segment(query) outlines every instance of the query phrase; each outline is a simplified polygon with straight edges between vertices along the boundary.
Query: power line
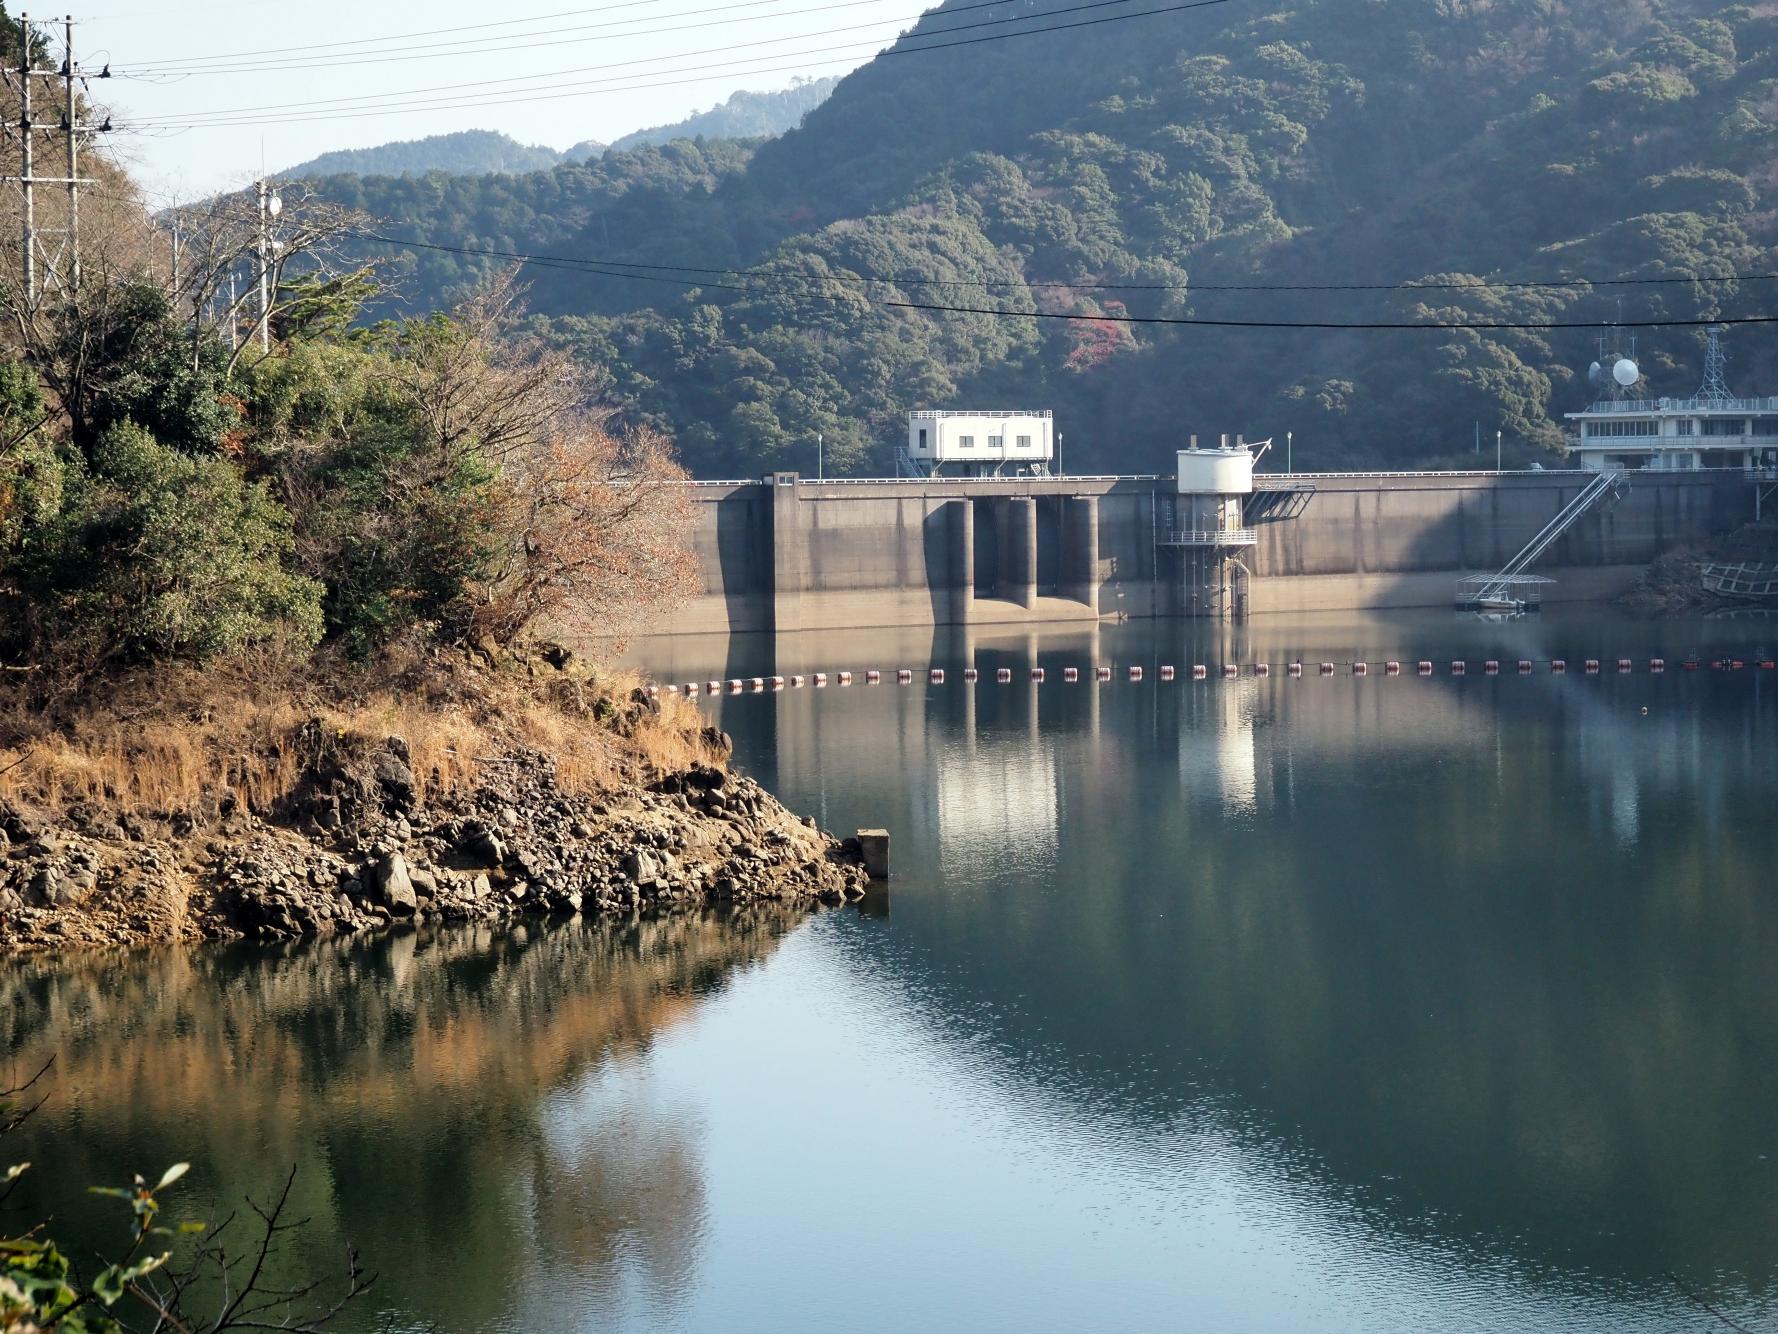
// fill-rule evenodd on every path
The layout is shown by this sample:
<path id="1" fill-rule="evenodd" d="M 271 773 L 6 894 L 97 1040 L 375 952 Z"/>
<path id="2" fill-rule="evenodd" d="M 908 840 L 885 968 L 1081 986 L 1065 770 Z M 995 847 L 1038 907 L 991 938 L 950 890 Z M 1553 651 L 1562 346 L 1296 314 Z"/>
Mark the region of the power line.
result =
<path id="1" fill-rule="evenodd" d="M 196 61 L 234 60 L 259 55 L 276 55 L 294 52 L 326 50 L 349 46 L 358 46 L 497 27 L 505 27 L 660 3 L 660 0 L 629 0 L 619 4 L 561 11 L 519 19 L 512 19 L 364 38 L 277 48 L 264 48 L 205 56 L 170 58 L 139 62 L 130 68 L 142 68 L 162 66 L 181 66 Z"/>
<path id="2" fill-rule="evenodd" d="M 532 84 L 571 75 L 659 63 L 704 55 L 788 42 L 909 22 L 904 16 L 742 43 L 726 43 L 719 47 L 546 71 L 496 80 L 462 81 L 382 93 L 274 104 L 258 104 L 242 107 L 213 109 L 188 113 L 169 113 L 165 120 L 185 122 L 214 118 L 231 118 L 259 112 L 306 108 L 318 111 L 362 109 L 368 111 L 383 109 L 382 102 L 390 106 L 419 105 L 399 100 L 427 93 L 446 93 L 466 89 L 491 89 L 499 85 Z M 885 0 L 842 0 L 842 3 L 822 5 L 790 12 L 798 15 L 881 3 Z M 749 60 L 721 62 L 725 64 L 753 63 L 762 59 L 776 59 L 786 55 L 817 54 L 824 51 L 847 50 L 865 43 L 853 42 L 808 52 L 779 53 Z M 1129 4 L 1134 0 L 1095 0 L 1077 8 L 1090 9 L 1116 4 Z M 626 33 L 618 36 L 641 36 L 682 30 L 678 28 L 665 28 L 642 33 Z M 488 92 L 488 99 L 504 102 L 511 94 Z M 959 25 L 939 31 L 948 32 L 981 25 Z M 987 0 L 987 4 L 966 6 L 976 8 L 1000 3 L 1004 0 Z M 720 21 L 724 23 L 754 21 L 750 18 Z M 378 103 L 360 108 L 351 104 Z M 715 66 L 693 66 L 693 70 Z M 683 73 L 676 70 L 656 73 Z M 151 119 L 143 124 L 158 123 Z"/>
<path id="3" fill-rule="evenodd" d="M 1597 329 L 1601 321 L 1374 321 L 1352 322 L 1215 319 L 1195 317 L 1149 316 L 995 309 L 875 298 L 866 295 L 840 296 L 801 290 L 676 278 L 667 275 L 626 273 L 585 261 L 515 252 L 412 241 L 365 231 L 360 239 L 404 249 L 428 250 L 471 256 L 507 259 L 521 264 L 575 271 L 602 276 L 663 283 L 687 288 L 735 291 L 744 294 L 775 294 L 836 304 L 862 304 L 932 313 L 982 315 L 995 317 L 1161 326 L 1324 331 L 1404 331 L 1408 330 L 1479 331 Z M 1617 328 L 1687 327 L 1778 323 L 1777 315 L 1615 320 Z M 810 275 L 806 282 L 824 281 Z"/>
<path id="4" fill-rule="evenodd" d="M 1474 280 L 1462 282 L 1335 283 L 1325 284 L 1202 283 L 1156 284 L 1005 279 L 945 279 L 855 271 L 843 274 L 813 275 L 790 269 L 721 267 L 658 264 L 601 257 L 552 256 L 490 250 L 483 253 L 502 258 L 539 260 L 573 265 L 594 264 L 613 269 L 637 269 L 675 274 L 785 278 L 807 282 L 852 282 L 903 286 L 980 288 L 1021 287 L 1031 290 L 1202 292 L 1386 292 L 1581 289 L 1622 286 L 1650 286 L 1730 282 L 1778 281 L 1778 273 L 1759 273 L 1607 279 L 1577 277 L 1543 280 Z M 380 237 L 394 244 L 425 245 Z"/>
<path id="5" fill-rule="evenodd" d="M 147 120 L 133 123 L 142 128 L 182 129 L 363 118 L 376 115 L 469 108 L 490 104 L 488 98 L 468 98 L 456 101 L 434 100 L 432 104 L 407 107 L 398 105 L 360 110 L 319 113 L 307 116 L 251 117 L 209 120 L 189 116 L 185 119 Z M 880 53 L 885 56 L 905 55 L 1176 13 L 1226 4 L 1233 0 L 1192 0 L 1188 2 L 1130 14 L 1105 15 L 1092 19 L 949 41 L 890 46 Z M 612 91 L 632 91 L 706 81 L 728 76 L 720 73 L 626 85 L 622 88 L 590 88 L 582 92 L 562 92 L 515 98 L 508 96 L 492 100 L 501 106 L 555 100 Z M 904 43 L 972 28 L 1026 20 L 1019 18 L 960 25 L 933 33 L 912 32 L 898 40 Z M 1126 0 L 1096 0 L 1092 3 L 1030 16 L 1039 18 L 1130 2 Z M 782 54 L 795 57 L 821 54 L 826 51 L 852 50 L 870 43 L 849 43 L 842 46 Z M 804 69 L 809 66 L 797 64 L 752 70 L 758 74 Z M 775 58 L 761 55 L 752 61 L 722 62 L 711 68 Z M 660 71 L 669 74 L 682 74 L 690 71 Z M 615 80 L 595 80 L 588 83 L 611 83 Z"/>
<path id="6" fill-rule="evenodd" d="M 331 56 L 297 57 L 278 61 L 209 67 L 131 65 L 113 69 L 114 77 L 140 74 L 164 77 L 214 73 L 273 72 L 319 68 L 341 68 L 359 65 L 469 55 L 478 56 L 564 45 L 607 38 L 575 38 L 568 41 L 539 41 L 531 39 L 612 28 L 645 20 L 631 18 L 513 35 L 515 44 L 493 45 L 468 39 L 425 46 L 397 47 L 375 52 L 347 52 Z M 747 16 L 638 30 L 606 36 L 625 37 L 648 36 L 749 21 L 777 15 Z M 686 11 L 665 17 L 681 18 L 740 9 L 755 9 L 779 0 L 742 0 L 742 2 Z M 888 0 L 850 0 L 785 12 L 782 17 L 883 2 Z M 445 46 L 461 48 L 447 51 L 433 50 Z M 429 52 L 433 54 L 406 55 L 402 52 Z"/>
<path id="7" fill-rule="evenodd" d="M 137 134 L 153 134 L 158 131 L 181 133 L 193 130 L 370 119 L 379 117 L 500 106 L 509 106 L 681 86 L 735 78 L 740 74 L 759 75 L 786 72 L 804 73 L 833 66 L 855 66 L 859 56 L 834 56 L 827 59 L 743 70 L 733 67 L 734 61 L 705 67 L 713 72 L 647 82 L 624 82 L 617 78 L 593 81 L 601 86 L 586 86 L 580 91 L 494 99 L 441 100 L 422 104 L 271 117 L 246 117 L 220 120 L 146 121 L 125 124 L 121 128 Z M 866 43 L 828 49 L 869 54 L 876 49 Z M 649 76 L 633 75 L 631 80 Z"/>

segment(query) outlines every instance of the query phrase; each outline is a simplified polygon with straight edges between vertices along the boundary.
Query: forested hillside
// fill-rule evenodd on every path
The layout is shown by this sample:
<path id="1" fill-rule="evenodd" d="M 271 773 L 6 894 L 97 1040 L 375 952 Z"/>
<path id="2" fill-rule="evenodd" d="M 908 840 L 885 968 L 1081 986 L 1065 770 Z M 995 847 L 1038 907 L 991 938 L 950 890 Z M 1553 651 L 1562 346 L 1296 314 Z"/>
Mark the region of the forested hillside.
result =
<path id="1" fill-rule="evenodd" d="M 812 463 L 814 434 L 825 435 L 829 468 L 883 470 L 908 406 L 1045 405 L 1061 414 L 1071 471 L 1156 467 L 1186 431 L 1296 432 L 1298 466 L 1464 462 L 1475 430 L 1506 432 L 1509 460 L 1552 459 L 1560 413 L 1581 405 L 1593 331 L 1280 331 L 1077 322 L 909 310 L 885 302 L 1017 311 L 1272 321 L 1599 321 L 1730 316 L 1773 309 L 1773 282 L 1362 291 L 1370 285 L 1673 278 L 1778 271 L 1773 196 L 1778 128 L 1778 7 L 1677 0 L 1234 0 L 1213 7 L 918 54 L 983 14 L 938 8 L 891 52 L 853 74 L 796 130 L 761 145 L 677 144 L 517 178 L 340 181 L 338 196 L 383 218 L 389 235 L 455 247 L 541 253 L 599 264 L 532 268 L 532 301 L 550 333 L 608 371 L 614 401 L 673 430 L 700 474 L 742 475 Z M 1640 333 L 1650 393 L 1695 389 L 1701 332 L 1674 328 Z M 426 251 L 412 257 L 401 301 L 436 305 L 501 259 Z M 1730 333 L 1731 382 L 1744 392 L 1778 390 L 1778 348 L 1764 325 Z M 1353 290 L 1230 290 L 1298 284 Z"/>
<path id="2" fill-rule="evenodd" d="M 807 113 L 825 101 L 839 82 L 837 76 L 810 80 L 798 80 L 786 89 L 764 92 L 740 91 L 705 112 L 696 113 L 678 122 L 648 128 L 614 139 L 612 148 L 627 149 L 663 144 L 679 138 L 758 138 L 774 136 L 799 125 Z"/>

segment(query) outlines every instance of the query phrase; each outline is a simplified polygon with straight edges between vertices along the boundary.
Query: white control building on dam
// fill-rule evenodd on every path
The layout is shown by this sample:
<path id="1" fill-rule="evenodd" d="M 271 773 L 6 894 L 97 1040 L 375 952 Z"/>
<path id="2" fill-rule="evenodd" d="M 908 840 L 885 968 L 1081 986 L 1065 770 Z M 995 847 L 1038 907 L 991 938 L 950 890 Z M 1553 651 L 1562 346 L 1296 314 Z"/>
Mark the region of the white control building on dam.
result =
<path id="1" fill-rule="evenodd" d="M 1566 444 L 1578 465 L 1592 471 L 1627 470 L 1693 471 L 1703 469 L 1768 469 L 1778 466 L 1778 396 L 1746 398 L 1734 395 L 1729 388 L 1719 330 L 1709 331 L 1704 379 L 1697 392 L 1688 397 L 1644 397 L 1645 378 L 1633 355 L 1610 355 L 1604 349 L 1588 370 L 1588 380 L 1599 396 L 1582 411 L 1564 414 L 1571 427 Z"/>

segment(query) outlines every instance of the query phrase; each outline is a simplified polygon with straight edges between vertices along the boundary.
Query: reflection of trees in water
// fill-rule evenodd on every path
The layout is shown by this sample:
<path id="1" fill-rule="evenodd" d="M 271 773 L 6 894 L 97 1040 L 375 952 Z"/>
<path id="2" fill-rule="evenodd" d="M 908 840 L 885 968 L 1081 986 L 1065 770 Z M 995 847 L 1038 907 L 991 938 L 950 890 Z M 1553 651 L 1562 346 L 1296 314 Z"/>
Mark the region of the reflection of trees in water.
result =
<path id="1" fill-rule="evenodd" d="M 54 1211 L 80 1229 L 100 1224 L 78 1195 L 83 1187 L 188 1158 L 194 1163 L 186 1209 L 262 1191 L 288 1163 L 299 1164 L 300 1212 L 314 1220 L 288 1262 L 328 1273 L 348 1237 L 384 1275 L 374 1301 L 463 1327 L 496 1317 L 536 1269 L 571 1269 L 596 1287 L 630 1263 L 652 1285 L 675 1289 L 692 1270 L 703 1203 L 695 1125 L 626 1073 L 653 1040 L 740 967 L 767 957 L 797 916 L 769 908 L 603 926 L 582 922 L 399 935 L 362 943 L 324 941 L 282 950 L 205 950 L 20 964 L 0 975 L 0 1034 L 20 1065 L 56 1054 L 54 1097 L 15 1154 L 38 1164 L 28 1210 Z"/>

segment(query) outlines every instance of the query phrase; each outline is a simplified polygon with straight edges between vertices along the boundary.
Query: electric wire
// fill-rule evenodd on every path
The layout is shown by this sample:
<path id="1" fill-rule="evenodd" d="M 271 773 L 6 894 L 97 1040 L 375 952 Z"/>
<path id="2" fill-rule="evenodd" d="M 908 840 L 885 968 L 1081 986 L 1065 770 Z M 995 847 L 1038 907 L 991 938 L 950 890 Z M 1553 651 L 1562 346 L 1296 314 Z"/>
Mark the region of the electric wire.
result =
<path id="1" fill-rule="evenodd" d="M 449 93 L 473 89 L 489 90 L 489 96 L 503 99 L 510 94 L 491 92 L 500 87 L 543 83 L 568 76 L 646 64 L 654 64 L 715 53 L 783 43 L 910 21 L 900 16 L 868 23 L 741 43 L 726 43 L 719 47 L 564 68 L 492 80 L 458 81 L 378 93 L 271 104 L 258 104 L 185 113 L 166 113 L 166 119 L 194 119 L 212 117 L 232 117 L 259 112 L 298 109 L 327 110 L 379 110 L 383 103 L 402 105 L 401 100 L 431 93 Z M 884 3 L 886 0 L 845 0 L 839 4 L 818 6 L 794 12 L 809 13 Z M 1134 0 L 1102 0 L 1106 3 L 1130 3 Z M 754 58 L 778 59 L 785 53 Z M 862 41 L 844 44 L 846 48 L 861 45 Z"/>
<path id="2" fill-rule="evenodd" d="M 166 113 L 166 121 L 194 121 L 213 118 L 234 118 L 259 112 L 295 109 L 372 111 L 417 104 L 401 100 L 428 93 L 448 93 L 467 89 L 490 90 L 476 98 L 504 103 L 512 94 L 490 91 L 501 85 L 540 83 L 566 76 L 686 59 L 698 56 L 772 45 L 916 21 L 902 15 L 882 20 L 741 43 L 726 43 L 721 46 L 554 70 L 496 80 L 461 81 L 382 93 L 274 104 L 263 104 L 186 113 Z M 807 52 L 784 52 L 680 70 L 656 71 L 660 74 L 679 73 L 799 55 L 852 49 L 862 45 L 880 45 L 879 39 L 861 40 Z M 886 0 L 843 0 L 839 3 L 792 11 L 801 14 L 879 4 Z M 1135 0 L 1095 0 L 1088 4 L 1052 12 L 1064 13 L 1130 3 Z M 949 32 L 1013 21 L 1003 19 L 939 30 Z M 1001 1 L 988 0 L 987 4 L 966 6 L 970 8 L 988 7 Z M 435 102 L 460 99 L 433 98 L 424 101 Z M 613 80 L 592 80 L 598 84 Z M 156 123 L 153 118 L 140 123 Z M 638 33 L 621 36 L 651 35 Z"/>
<path id="3" fill-rule="evenodd" d="M 1708 283 L 1778 281 L 1778 273 L 1749 273 L 1606 279 L 1575 277 L 1541 280 L 1473 280 L 1458 282 L 1403 281 L 1395 283 L 1187 283 L 1165 284 L 1009 279 L 946 279 L 852 271 L 844 274 L 810 275 L 793 269 L 720 267 L 652 263 L 600 257 L 539 255 L 528 252 L 476 251 L 500 258 L 535 260 L 679 274 L 789 278 L 809 282 L 849 282 L 921 287 L 1022 288 L 1033 290 L 1196 292 L 1387 292 L 1576 289 L 1625 286 L 1656 286 Z M 378 238 L 394 244 L 411 244 L 391 238 Z"/>
<path id="4" fill-rule="evenodd" d="M 460 48 L 426 55 L 399 55 L 400 51 L 423 51 L 429 48 L 394 48 L 386 52 L 348 52 L 338 56 L 309 58 L 294 61 L 195 68 L 171 67 L 155 70 L 133 65 L 113 69 L 113 77 L 187 77 L 193 74 L 275 72 L 338 68 L 470 55 L 477 56 L 575 44 L 579 42 L 659 35 L 738 23 L 757 22 L 762 18 L 781 17 L 890 2 L 886 0 L 848 0 L 790 11 L 777 15 L 750 15 L 607 34 L 601 30 L 646 21 L 634 18 L 520 34 L 528 40 L 510 46 L 467 41 L 436 45 Z M 738 9 L 755 9 L 779 0 L 743 0 L 739 3 L 688 11 L 663 17 L 679 18 Z M 528 39 L 600 30 L 600 36 L 536 42 Z"/>
<path id="5" fill-rule="evenodd" d="M 913 54 L 1080 28 L 1200 9 L 1229 3 L 1233 0 L 1190 0 L 1184 3 L 1127 14 L 1104 15 L 1090 19 L 947 41 L 902 45 L 926 37 L 1018 20 L 993 20 L 939 30 L 933 33 L 912 32 L 897 39 L 898 43 L 879 52 L 883 57 Z M 145 119 L 128 123 L 132 129 L 185 129 L 367 118 L 379 115 L 476 107 L 489 104 L 486 98 L 475 98 L 410 108 L 392 107 L 320 113 L 305 116 L 251 117 L 203 121 L 194 114 L 183 119 Z M 586 96 L 609 91 L 635 91 L 733 76 L 719 73 L 626 85 L 621 88 L 594 88 L 579 92 L 559 92 L 526 97 L 502 96 L 495 101 L 502 106 Z M 872 45 L 863 42 L 803 52 L 785 52 L 784 56 L 799 57 Z M 1096 0 L 1092 3 L 1047 13 L 1073 12 L 1130 2 L 1126 0 Z M 748 71 L 757 74 L 809 68 L 804 63 Z M 668 74 L 682 74 L 690 71 L 659 71 Z M 760 56 L 753 60 L 773 59 L 777 56 Z M 590 83 L 611 83 L 615 80 L 595 80 Z M 821 63 L 834 64 L 836 58 Z"/>
<path id="6" fill-rule="evenodd" d="M 838 295 L 768 286 L 715 282 L 657 274 L 625 273 L 589 262 L 510 251 L 453 246 L 389 237 L 376 232 L 362 232 L 359 239 L 400 248 L 506 259 L 523 265 L 576 271 L 594 275 L 668 284 L 684 288 L 722 290 L 754 295 L 766 294 L 845 305 L 867 305 L 929 313 L 1112 324 L 1276 330 L 1355 331 L 1533 331 L 1600 328 L 1600 321 L 1296 321 L 1040 311 L 1027 309 L 1013 310 L 888 299 L 860 294 Z M 1651 328 L 1776 324 L 1778 314 L 1705 318 L 1654 318 L 1613 320 L 1614 327 Z"/>
<path id="7" fill-rule="evenodd" d="M 558 46 L 606 38 L 576 38 L 565 41 L 538 41 L 534 38 L 606 29 L 649 20 L 645 18 L 632 18 L 513 35 L 527 40 L 514 44 L 498 45 L 470 40 L 435 45 L 462 48 L 440 52 L 428 47 L 391 48 L 375 52 L 346 52 L 336 56 L 319 56 L 285 61 L 198 68 L 175 65 L 152 69 L 136 63 L 113 68 L 114 77 L 137 73 L 152 73 L 163 76 L 214 73 L 273 72 L 314 68 L 338 68 L 366 64 L 402 63 L 408 60 L 491 54 Z M 890 0 L 847 0 L 847 2 L 684 24 L 677 24 L 606 35 L 611 38 L 651 36 L 853 7 Z M 987 8 L 1005 7 L 1017 0 L 973 0 L 939 9 L 930 7 L 905 19 L 885 21 L 914 22 Z M 742 9 L 757 9 L 780 0 L 740 0 L 736 3 L 682 11 L 660 17 L 678 19 Z M 1069 7 L 1018 14 L 1005 21 L 1023 21 L 1071 11 Z"/>
<path id="8" fill-rule="evenodd" d="M 181 66 L 196 61 L 237 60 L 255 56 L 326 50 L 350 46 L 359 46 L 498 27 L 506 27 L 660 3 L 662 0 L 626 0 L 625 3 L 560 11 L 523 18 L 500 20 L 436 29 L 389 34 L 381 36 L 275 48 L 262 48 L 200 56 L 153 58 L 133 63 L 129 68 L 146 68 L 164 66 Z M 768 0 L 749 0 L 754 3 L 764 3 Z M 719 9 L 734 7 L 725 5 L 713 7 Z"/>

